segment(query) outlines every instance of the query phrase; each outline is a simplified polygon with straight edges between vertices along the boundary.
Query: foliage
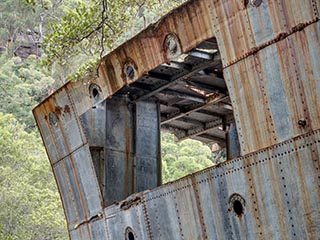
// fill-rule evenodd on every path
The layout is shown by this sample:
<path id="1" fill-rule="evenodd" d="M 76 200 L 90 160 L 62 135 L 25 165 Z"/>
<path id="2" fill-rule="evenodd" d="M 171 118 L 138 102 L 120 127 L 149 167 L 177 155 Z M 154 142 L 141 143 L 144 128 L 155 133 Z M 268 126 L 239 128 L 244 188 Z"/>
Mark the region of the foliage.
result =
<path id="1" fill-rule="evenodd" d="M 23 39 L 19 38 L 19 34 L 28 32 L 32 30 L 33 31 L 39 33 L 40 29 L 41 22 L 39 18 L 40 11 L 40 7 L 33 8 L 23 0 L 1 0 L 0 3 L 0 46 L 6 47 L 8 51 L 12 54 L 15 48 L 20 44 Z"/>
<path id="2" fill-rule="evenodd" d="M 162 165 L 163 183 L 175 180 L 189 174 L 203 169 L 209 167 L 213 165 L 213 155 L 209 147 L 198 141 L 188 139 L 178 143 L 174 142 L 174 135 L 162 131 L 161 137 Z"/>
<path id="3" fill-rule="evenodd" d="M 18 58 L 9 58 L 5 55 L 0 57 L 0 111 L 4 113 L 10 113 L 15 115 L 17 119 L 25 124 L 27 128 L 34 128 L 35 125 L 31 110 L 40 101 L 41 97 L 49 90 L 48 86 L 54 82 L 45 69 L 39 66 L 38 60 L 32 57 L 23 62 Z"/>
<path id="4" fill-rule="evenodd" d="M 54 183 L 48 159 L 39 138 L 33 133 L 29 133 L 25 132 L 22 125 L 11 115 L 0 113 L 0 210 L 0 239 L 66 239 L 67 234 L 64 219 L 63 213 L 56 187 Z"/>
<path id="5" fill-rule="evenodd" d="M 63 13 L 61 17 L 57 20 L 54 18 L 50 20 L 47 26 L 47 33 L 44 40 L 44 46 L 45 56 L 43 59 L 43 63 L 50 66 L 55 63 L 63 65 L 70 63 L 78 69 L 81 64 L 85 64 L 90 67 L 82 67 L 78 74 L 70 77 L 70 79 L 78 78 L 86 73 L 86 69 L 92 70 L 92 66 L 89 62 L 94 62 L 108 52 L 135 34 L 141 29 L 161 16 L 167 11 L 183 1 L 178 1 L 166 0 L 162 1 L 154 0 L 147 1 L 143 0 L 119 0 L 115 1 L 107 0 L 79 0 L 70 5 L 66 4 L 61 6 L 60 9 Z M 74 64 L 75 60 L 79 56 L 86 60 L 78 64 Z M 75 73 L 74 69 L 71 73 Z"/>

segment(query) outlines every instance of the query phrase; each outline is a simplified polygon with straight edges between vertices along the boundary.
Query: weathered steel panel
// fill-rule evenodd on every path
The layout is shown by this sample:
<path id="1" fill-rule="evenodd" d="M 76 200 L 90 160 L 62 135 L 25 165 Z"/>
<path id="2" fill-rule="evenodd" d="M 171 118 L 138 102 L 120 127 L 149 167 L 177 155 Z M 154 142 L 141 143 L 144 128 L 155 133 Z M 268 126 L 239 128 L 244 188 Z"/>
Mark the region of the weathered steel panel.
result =
<path id="1" fill-rule="evenodd" d="M 71 239 L 80 240 L 84 239 L 87 240 L 96 240 L 94 239 L 103 240 L 108 240 L 107 235 L 105 222 L 103 218 L 99 218 L 101 219 L 96 219 L 90 223 L 85 223 L 75 227 L 75 228 L 70 231 L 70 233 Z"/>
<path id="2" fill-rule="evenodd" d="M 109 129 L 106 132 L 106 146 L 108 149 L 117 151 L 125 153 L 132 153 L 134 150 L 132 145 L 133 137 L 133 109 L 133 105 L 128 102 L 125 96 L 123 97 L 114 97 L 111 99 L 106 101 L 106 129 Z"/>
<path id="3" fill-rule="evenodd" d="M 70 231 L 70 238 L 73 240 L 81 240 L 85 239 L 87 240 L 92 239 L 90 235 L 89 229 L 87 224 L 84 224 L 77 227 L 77 228 Z"/>
<path id="4" fill-rule="evenodd" d="M 314 132 L 243 157 L 229 161 L 217 167 L 210 168 L 194 175 L 187 176 L 181 180 L 163 186 L 157 189 L 143 193 L 146 200 L 147 211 L 142 212 L 146 221 L 146 226 L 150 225 L 151 235 L 141 239 L 257 239 L 316 239 L 320 238 L 319 219 L 320 199 L 319 188 L 314 188 L 315 181 L 319 183 L 319 160 L 320 134 L 318 130 Z M 116 227 L 108 230 L 114 231 L 111 239 L 117 239 L 124 235 L 125 221 L 131 221 L 128 212 L 139 206 L 143 206 L 143 202 L 138 201 L 135 205 L 128 210 L 117 209 L 115 213 L 116 206 L 111 206 L 106 210 L 115 223 L 122 225 L 120 229 Z M 243 210 L 241 214 L 237 214 L 237 210 L 230 199 L 236 194 L 243 198 Z M 134 226 L 127 224 L 134 230 Z M 140 232 L 139 227 L 136 232 Z"/>
<path id="5" fill-rule="evenodd" d="M 82 195 L 84 199 L 86 214 L 87 219 L 90 219 L 100 213 L 102 214 L 102 204 L 103 200 L 100 191 L 98 183 L 92 161 L 90 155 L 89 147 L 90 146 L 86 145 L 75 152 L 71 156 L 73 162 L 76 174 L 78 177 L 79 185 L 80 185 L 78 190 Z"/>
<path id="6" fill-rule="evenodd" d="M 99 87 L 98 94 L 99 92 L 100 102 L 101 101 L 108 97 L 112 93 L 107 84 L 105 80 L 101 71 L 98 71 L 99 76 L 94 75 L 80 81 L 73 82 L 69 82 L 63 87 L 67 89 L 67 90 L 72 101 L 74 105 L 75 110 L 79 116 L 86 112 L 88 110 L 95 104 L 99 102 L 99 101 L 95 101 L 90 91 L 90 87 L 93 83 L 94 84 Z M 100 63 L 103 64 L 105 63 Z"/>
<path id="7" fill-rule="evenodd" d="M 248 15 L 256 44 L 258 46 L 270 41 L 275 38 L 280 34 L 292 31 L 293 28 L 302 23 L 306 23 L 315 19 L 316 19 L 316 16 L 313 5 L 313 1 L 296 1 L 292 0 L 280 1 L 275 1 L 269 0 L 267 1 L 263 1 L 259 7 L 255 7 L 250 4 L 248 6 Z"/>
<path id="8" fill-rule="evenodd" d="M 263 75 L 264 88 L 268 99 L 270 115 L 274 126 L 273 131 L 274 131 L 273 142 L 286 140 L 290 138 L 295 131 L 294 126 L 294 122 L 292 118 L 292 106 L 290 101 L 286 101 L 290 98 L 286 84 L 283 80 L 281 72 L 282 70 L 277 48 L 276 49 L 276 45 L 272 45 L 265 50 L 262 50 L 259 55 L 259 62 L 261 65 L 261 71 Z"/>
<path id="9" fill-rule="evenodd" d="M 136 102 L 136 136 L 135 140 L 136 144 L 136 174 L 136 191 L 139 192 L 159 186 L 161 183 L 161 167 L 160 144 L 160 119 L 159 104 L 155 101 L 148 102 Z"/>
<path id="10" fill-rule="evenodd" d="M 106 188 L 105 203 L 106 205 L 110 205 L 115 201 L 119 201 L 133 193 L 134 186 L 133 180 L 133 174 L 134 154 L 135 150 L 133 144 L 134 131 L 133 114 L 133 105 L 129 103 L 125 97 L 114 97 L 111 99 L 106 101 L 106 141 L 105 150 L 106 158 L 105 156 L 106 166 L 106 183 L 108 184 L 108 188 Z"/>
<path id="11" fill-rule="evenodd" d="M 134 154 L 130 153 L 121 152 L 108 149 L 106 149 L 106 183 L 108 186 L 105 193 L 105 205 L 107 206 L 123 199 L 133 193 L 134 188 L 132 178 L 133 180 L 133 170 Z"/>
<path id="12" fill-rule="evenodd" d="M 56 94 L 55 93 L 54 100 L 54 106 L 55 110 L 54 113 L 58 119 L 57 125 L 52 127 L 52 132 L 57 143 L 57 148 L 62 157 L 64 157 L 71 153 L 80 147 L 84 144 L 84 136 L 79 122 L 79 118 L 74 110 L 73 105 L 68 94 L 66 90 L 62 90 Z"/>
<path id="13" fill-rule="evenodd" d="M 196 183 L 192 182 L 193 178 L 187 178 L 189 179 L 184 179 L 180 181 L 176 182 L 174 191 L 172 195 L 174 200 L 176 212 L 177 212 L 181 235 L 182 239 L 186 239 L 190 240 L 195 239 L 205 239 L 207 235 L 205 228 L 202 224 L 203 219 L 201 206 L 198 197 L 199 199 L 198 187 Z M 189 227 L 183 227 L 187 225 Z"/>
<path id="14" fill-rule="evenodd" d="M 44 137 L 45 144 L 52 146 L 48 151 L 50 160 L 52 164 L 60 160 L 80 147 L 84 144 L 84 139 L 81 127 L 79 126 L 79 122 L 78 117 L 74 110 L 68 94 L 65 89 L 61 89 L 61 90 L 55 93 L 50 99 L 46 101 L 44 105 L 38 107 L 35 111 L 37 117 L 40 130 L 47 134 L 45 138 Z"/>
<path id="15" fill-rule="evenodd" d="M 196 181 L 198 185 L 201 204 L 204 214 L 204 219 L 208 234 L 208 239 L 255 239 L 259 234 L 259 230 L 256 224 L 256 213 L 252 211 L 252 203 L 245 198 L 251 195 L 250 192 L 250 181 L 247 179 L 245 170 L 239 170 L 243 168 L 243 163 L 240 161 L 236 161 L 230 166 L 226 165 L 221 167 L 208 170 L 196 175 Z M 229 203 L 229 197 L 236 193 L 244 197 L 245 199 L 244 214 L 238 218 Z"/>
<path id="16" fill-rule="evenodd" d="M 102 218 L 101 219 L 97 220 L 95 220 L 89 223 L 90 233 L 91 231 L 91 238 L 89 239 L 96 240 L 94 239 L 101 240 L 106 240 L 108 239 L 107 236 L 105 220 Z M 102 213 L 101 212 L 101 217 L 102 217 Z M 79 238 L 82 239 L 86 239 L 84 238 Z"/>
<path id="17" fill-rule="evenodd" d="M 151 157 L 137 156 L 135 157 L 136 161 L 136 188 L 135 192 L 140 192 L 145 190 L 154 188 L 160 185 L 161 185 L 161 165 L 160 158 L 158 157 Z"/>
<path id="18" fill-rule="evenodd" d="M 93 107 L 85 113 L 80 116 L 81 124 L 86 137 L 88 142 L 92 162 L 94 166 L 94 170 L 93 175 L 95 175 L 98 181 L 99 187 L 103 199 L 105 196 L 105 183 L 106 179 L 105 174 L 105 152 L 104 148 L 106 143 L 106 107 L 105 100 Z M 102 198 L 101 202 L 103 202 Z"/>
<path id="19" fill-rule="evenodd" d="M 69 229 L 71 229 L 77 224 L 81 222 L 79 214 L 83 216 L 82 207 L 81 205 L 79 209 L 78 210 L 78 206 L 76 204 L 76 200 L 71 185 L 68 175 L 66 167 L 64 163 L 64 161 L 61 161 L 55 165 L 53 169 L 58 187 L 60 193 L 62 198 L 62 201 L 67 221 Z M 81 213 L 78 212 L 81 211 Z"/>
<path id="20" fill-rule="evenodd" d="M 301 1 L 297 2 L 292 0 L 280 1 L 268 1 L 262 1 L 261 5 L 256 7 L 249 3 L 251 1 L 239 1 L 235 2 L 225 1 L 214 1 L 215 11 L 213 16 L 216 16 L 215 23 L 216 27 L 214 31 L 218 41 L 224 66 L 228 66 L 248 56 L 252 51 L 256 51 L 256 48 L 270 44 L 279 37 L 284 34 L 290 34 L 300 27 L 301 24 L 309 24 L 317 19 L 312 1 Z"/>
<path id="21" fill-rule="evenodd" d="M 54 165 L 54 170 L 58 185 L 59 188 L 62 193 L 62 198 L 69 226 L 69 229 L 73 229 L 77 225 L 95 216 L 100 212 L 102 212 L 102 199 L 90 156 L 88 146 L 86 145 L 73 153 L 68 157 L 64 158 Z"/>
<path id="22" fill-rule="evenodd" d="M 320 129 L 320 113 L 319 109 L 320 97 L 320 70 L 319 63 L 320 49 L 319 45 L 320 27 L 320 22 L 318 22 L 291 36 L 292 40 L 295 44 L 295 50 L 297 65 L 300 66 L 298 76 L 301 81 L 300 87 L 303 88 L 306 104 L 308 107 L 309 116 L 308 123 L 312 129 Z"/>
<path id="23" fill-rule="evenodd" d="M 144 206 L 143 199 L 141 199 L 142 195 L 134 195 L 129 199 L 136 199 L 132 201 L 128 200 L 129 203 L 123 201 L 118 205 L 114 205 L 110 207 L 106 208 L 105 213 L 106 223 L 108 235 L 108 239 L 112 240 L 113 239 L 129 239 L 126 234 L 128 230 L 132 228 L 135 239 L 151 239 L 148 234 L 148 224 L 145 218 L 145 210 Z"/>
<path id="24" fill-rule="evenodd" d="M 278 33 L 279 35 L 279 30 L 275 29 L 276 28 L 275 24 L 279 24 L 279 22 L 278 22 L 271 24 L 272 23 L 273 9 L 275 7 L 276 1 L 270 1 L 267 3 L 266 1 L 262 1 L 261 5 L 257 8 L 249 4 L 249 6 L 247 10 L 248 12 L 248 17 L 249 21 L 248 24 L 250 24 L 255 43 L 258 46 L 275 38 Z"/>
<path id="25" fill-rule="evenodd" d="M 174 198 L 174 186 L 170 185 L 165 185 L 158 189 L 150 192 L 145 193 L 146 204 L 146 208 L 148 212 L 148 219 L 150 226 L 152 237 L 146 239 L 182 239 L 181 233 L 182 229 L 180 224 L 179 217 L 178 213 L 176 209 L 176 202 Z"/>
<path id="26" fill-rule="evenodd" d="M 33 110 L 33 113 L 37 123 L 39 131 L 40 131 L 44 144 L 46 147 L 47 154 L 50 161 L 50 163 L 56 162 L 60 157 L 60 155 L 56 147 L 55 139 L 52 133 L 51 132 L 51 127 L 49 123 L 48 122 L 48 114 L 44 107 L 44 105 L 42 105 Z"/>
<path id="27" fill-rule="evenodd" d="M 244 56 L 248 53 L 250 49 L 254 48 L 256 45 L 254 41 L 252 32 L 250 26 L 248 22 L 247 12 L 244 8 L 236 13 L 226 20 L 220 23 L 217 27 L 220 34 L 216 36 L 219 45 L 219 49 L 221 52 L 222 57 L 222 61 L 224 65 L 237 60 L 242 56 Z M 222 1 L 218 3 L 223 5 L 223 7 L 228 7 L 226 2 Z M 217 12 L 219 18 L 221 13 Z"/>
<path id="28" fill-rule="evenodd" d="M 227 134 L 226 139 L 228 148 L 227 149 L 227 160 L 229 160 L 240 156 L 240 145 L 237 131 L 235 123 L 231 123 L 228 130 L 226 136 Z"/>
<path id="29" fill-rule="evenodd" d="M 106 111 L 105 100 L 101 103 L 96 105 L 96 106 L 80 116 L 81 124 L 89 145 L 91 146 L 89 147 L 102 147 L 105 145 L 106 137 Z"/>
<path id="30" fill-rule="evenodd" d="M 310 63 L 305 59 L 312 54 L 307 48 L 303 53 L 300 47 L 305 45 L 304 42 L 308 38 L 307 34 L 313 35 L 319 33 L 319 31 L 314 32 L 308 31 L 298 32 L 289 36 L 284 40 L 260 50 L 256 55 L 253 55 L 225 69 L 225 76 L 233 104 L 236 122 L 240 140 L 242 153 L 245 154 L 288 139 L 303 133 L 311 129 L 315 129 L 319 128 L 319 118 L 317 118 L 319 106 L 319 79 L 317 79 L 318 69 L 315 63 Z M 306 128 L 298 124 L 299 120 L 306 120 Z M 305 29 L 311 28 L 315 30 L 315 26 L 310 26 Z M 320 45 L 318 37 L 318 44 Z"/>
<path id="31" fill-rule="evenodd" d="M 204 226 L 201 225 L 201 219 L 199 215 L 201 210 L 199 204 L 196 194 L 196 192 L 193 187 L 192 179 L 183 179 L 177 182 L 173 185 L 167 185 L 158 190 L 146 194 L 146 200 L 148 212 L 148 217 L 151 226 L 153 239 L 205 239 L 206 234 L 204 231 Z M 183 226 L 188 226 L 187 228 Z"/>

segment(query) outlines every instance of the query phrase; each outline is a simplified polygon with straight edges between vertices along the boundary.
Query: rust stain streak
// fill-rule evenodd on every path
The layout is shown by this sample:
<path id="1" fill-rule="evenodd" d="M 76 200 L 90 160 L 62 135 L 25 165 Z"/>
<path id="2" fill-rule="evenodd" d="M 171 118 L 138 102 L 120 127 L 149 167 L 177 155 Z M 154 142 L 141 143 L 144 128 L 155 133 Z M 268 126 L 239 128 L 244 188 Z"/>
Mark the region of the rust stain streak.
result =
<path id="1" fill-rule="evenodd" d="M 199 188 L 198 184 L 194 175 L 192 175 L 190 176 L 192 183 L 192 184 L 194 191 L 197 208 L 197 210 L 196 212 L 198 213 L 201 227 L 202 235 L 202 239 L 208 239 L 208 236 L 206 230 L 207 226 L 206 226 L 203 214 L 203 209 L 201 205 L 200 197 L 199 192 Z"/>

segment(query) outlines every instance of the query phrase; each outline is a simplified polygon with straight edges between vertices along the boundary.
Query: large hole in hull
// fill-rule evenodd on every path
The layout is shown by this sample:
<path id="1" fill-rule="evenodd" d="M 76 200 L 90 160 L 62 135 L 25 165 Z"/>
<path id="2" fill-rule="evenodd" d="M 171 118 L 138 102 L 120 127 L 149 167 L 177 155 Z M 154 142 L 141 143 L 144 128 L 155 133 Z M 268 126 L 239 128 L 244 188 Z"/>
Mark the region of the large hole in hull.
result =
<path id="1" fill-rule="evenodd" d="M 185 175 L 219 163 L 239 155 L 239 146 L 233 118 L 233 110 L 223 74 L 221 58 L 216 39 L 212 38 L 203 42 L 189 52 L 180 55 L 166 64 L 162 64 L 150 71 L 139 79 L 121 89 L 109 100 L 105 100 L 81 116 L 83 127 L 88 138 L 91 151 L 99 149 L 100 155 L 95 152 L 91 152 L 96 168 L 97 176 L 103 195 L 108 198 L 104 205 L 109 205 L 115 201 L 120 201 L 133 193 L 156 187 L 163 182 L 172 181 Z M 94 100 L 98 95 L 99 86 L 91 85 L 89 90 Z M 122 68 L 127 70 L 127 78 L 133 73 L 127 63 Z M 104 168 L 98 162 L 103 160 Z M 174 167 L 178 171 L 173 171 Z"/>

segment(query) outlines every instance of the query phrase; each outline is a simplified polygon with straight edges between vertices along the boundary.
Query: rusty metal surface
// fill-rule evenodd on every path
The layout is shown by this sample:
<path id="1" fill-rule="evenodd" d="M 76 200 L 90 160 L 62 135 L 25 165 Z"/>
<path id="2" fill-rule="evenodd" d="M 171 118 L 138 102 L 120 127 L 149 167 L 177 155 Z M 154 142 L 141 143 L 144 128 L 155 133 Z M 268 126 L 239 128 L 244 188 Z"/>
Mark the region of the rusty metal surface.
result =
<path id="1" fill-rule="evenodd" d="M 241 149 L 243 154 L 255 151 L 259 149 L 282 141 L 320 127 L 319 120 L 319 100 L 320 95 L 319 66 L 319 59 L 313 57 L 314 53 L 319 54 L 319 37 L 316 41 L 315 36 L 319 36 L 319 21 L 294 34 L 281 41 L 269 46 L 229 67 L 224 69 L 225 77 L 233 104 L 237 126 L 240 137 Z M 302 119 L 306 120 L 306 126 L 302 126 L 297 123 Z"/>
<path id="2" fill-rule="evenodd" d="M 161 174 L 161 154 L 160 137 L 159 110 L 159 104 L 155 101 L 146 102 L 142 101 L 136 104 L 136 131 L 140 133 L 135 137 L 136 151 L 136 156 L 135 160 L 136 168 L 136 192 L 140 192 L 148 189 L 156 187 L 160 185 L 162 181 Z"/>
<path id="3" fill-rule="evenodd" d="M 211 168 L 153 190 L 145 192 L 139 195 L 141 199 L 145 198 L 145 201 L 141 200 L 128 209 L 120 209 L 121 204 L 111 206 L 106 209 L 107 227 L 109 231 L 109 239 L 122 239 L 126 229 L 129 225 L 135 232 L 137 239 L 287 239 L 318 239 L 320 235 L 319 225 L 320 221 L 319 166 L 320 132 L 316 131 L 242 157 L 232 160 L 217 167 Z M 230 200 L 235 193 L 240 195 L 244 200 L 242 214 L 237 215 Z M 142 235 L 148 233 L 148 229 L 140 229 L 149 225 L 151 231 L 150 236 Z M 145 204 L 147 212 L 140 211 Z M 136 219 L 132 224 L 132 218 Z"/>
<path id="4" fill-rule="evenodd" d="M 73 104 L 70 100 L 69 96 L 63 88 L 54 95 L 46 104 L 41 106 L 34 110 L 34 114 L 38 125 L 41 130 L 42 135 L 45 145 L 48 146 L 47 151 L 61 195 L 68 224 L 69 232 L 76 226 L 80 225 L 87 221 L 100 212 L 102 212 L 102 199 L 99 188 L 89 150 L 89 146 L 86 143 L 86 139 L 83 133 L 79 117 L 74 110 Z"/>
<path id="5" fill-rule="evenodd" d="M 236 115 L 245 115 L 237 117 L 237 130 L 247 144 L 240 145 L 244 154 L 303 133 L 294 123 L 307 117 L 309 111 L 317 112 L 319 87 L 316 81 L 314 85 L 318 91 L 311 90 L 304 87 L 300 79 L 319 79 L 319 69 L 317 62 L 319 40 L 317 37 L 319 29 L 318 24 L 318 1 L 300 1 L 296 5 L 294 1 L 286 1 L 264 1 L 258 6 L 253 6 L 250 2 L 245 6 L 245 1 L 204 1 L 188 2 L 139 34 L 106 56 L 103 60 L 99 69 L 99 77 L 94 77 L 73 83 L 69 83 L 62 88 L 67 89 L 79 115 L 85 112 L 95 103 L 88 90 L 89 84 L 96 83 L 100 88 L 101 99 L 109 97 L 123 87 L 139 80 L 146 74 L 160 65 L 171 60 L 167 55 L 167 48 L 163 46 L 168 35 L 174 35 L 178 40 L 181 53 L 187 52 L 196 46 L 213 37 L 217 39 L 224 69 L 224 74 L 227 86 L 234 101 L 233 106 L 236 110 Z M 278 121 L 281 116 L 276 116 L 270 122 L 268 118 L 273 115 L 277 115 L 275 107 L 269 106 L 273 100 L 269 98 L 277 94 L 284 95 L 283 87 L 288 91 L 291 83 L 287 83 L 296 76 L 296 84 L 291 87 L 293 92 L 287 94 L 286 98 L 278 99 L 285 104 L 292 95 L 296 95 L 294 102 L 287 108 L 292 112 L 297 112 L 296 116 L 284 116 L 288 121 Z M 278 92 L 268 92 L 272 86 L 265 83 L 268 79 L 280 78 L 282 86 Z M 252 91 L 256 94 L 252 99 L 244 96 L 236 96 L 236 92 L 243 94 L 247 91 Z M 292 117 L 294 126 L 279 131 Z M 133 77 L 128 77 L 126 71 L 127 66 L 133 67 Z M 249 126 L 245 118 L 256 120 L 254 125 Z M 256 130 L 243 132 L 242 124 L 245 129 L 257 126 Z M 239 69 L 244 69 L 244 65 L 248 72 L 240 75 Z M 317 129 L 320 124 L 316 122 L 310 129 Z M 277 52 L 273 48 L 273 44 L 277 45 Z M 239 75 L 242 79 L 238 80 L 234 75 Z M 274 66 L 274 60 L 279 64 Z M 301 108 L 306 112 L 301 114 Z M 314 122 L 318 120 L 307 119 Z M 255 115 L 259 111 L 263 113 Z M 274 57 L 280 59 L 270 59 Z M 239 81 L 239 86 L 235 85 Z"/>
<path id="6" fill-rule="evenodd" d="M 129 208 L 125 208 L 126 210 L 122 213 L 121 205 L 114 205 L 109 207 L 105 209 L 105 220 L 107 229 L 108 237 L 107 239 L 116 239 L 117 237 L 121 239 L 125 239 L 126 233 L 127 228 L 130 228 L 134 230 L 134 236 L 138 239 L 148 239 L 149 237 L 148 225 L 146 222 L 144 206 L 145 205 L 141 204 L 142 198 L 137 201 L 132 203 Z M 134 194 L 133 198 L 136 196 Z"/>
<path id="7" fill-rule="evenodd" d="M 319 65 L 320 45 L 319 0 L 289 0 L 238 1 L 232 0 L 198 0 L 188 2 L 172 12 L 103 58 L 99 70 L 99 75 L 68 83 L 38 106 L 33 111 L 48 154 L 62 199 L 71 239 L 146 239 L 320 239 L 319 153 L 320 149 L 320 69 Z M 105 208 L 103 196 L 90 151 L 90 147 L 101 144 L 105 138 L 109 148 L 106 156 L 114 153 L 112 144 L 107 141 L 124 131 L 121 148 L 115 162 L 106 161 L 107 167 L 123 166 L 124 154 L 132 158 L 131 168 L 135 167 L 133 155 L 125 148 L 130 140 L 134 146 L 137 139 L 132 140 L 125 133 L 124 124 L 130 129 L 130 123 L 117 125 L 116 119 L 106 124 L 105 132 L 89 132 L 86 126 L 101 126 L 104 120 L 92 111 L 107 98 L 127 90 L 139 93 L 146 84 L 160 84 L 164 79 L 152 77 L 161 76 L 161 70 L 170 75 L 169 81 L 182 76 L 190 78 L 186 84 L 208 90 L 208 83 L 219 89 L 218 94 L 209 99 L 193 94 L 180 85 L 172 83 L 167 89 L 163 87 L 137 97 L 149 103 L 149 97 L 156 97 L 160 103 L 159 113 L 168 113 L 169 118 L 161 116 L 162 127 L 172 131 L 180 138 L 192 137 L 205 141 L 223 142 L 224 138 L 219 131 L 219 127 L 232 122 L 234 117 L 240 144 L 240 157 L 166 185 L 138 194 Z M 149 158 L 156 159 L 157 144 L 150 142 L 150 147 L 143 148 L 144 136 L 137 142 L 142 152 L 150 156 L 142 156 L 141 169 L 148 170 L 145 164 Z M 159 122 L 151 122 L 157 114 L 137 111 L 140 115 L 146 114 L 146 123 L 142 117 L 138 130 L 149 129 L 158 131 Z M 190 68 L 172 68 L 179 65 L 175 59 L 181 55 Z M 124 184 L 108 186 L 108 180 L 105 187 L 112 193 L 123 187 L 132 187 Z M 208 59 L 200 49 L 217 51 L 213 58 Z M 181 100 L 177 114 L 172 104 L 173 96 Z M 221 71 L 210 80 L 208 71 Z M 149 131 L 152 139 L 157 139 L 156 132 Z M 199 74 L 204 72 L 205 78 L 197 81 Z M 229 102 L 233 108 L 228 109 Z M 121 195 L 118 200 L 127 196 Z"/>
<path id="8" fill-rule="evenodd" d="M 62 199 L 65 206 L 66 213 L 69 224 L 69 229 L 71 229 L 75 226 L 88 220 L 102 211 L 102 198 L 100 194 L 100 190 L 97 185 L 98 185 L 97 181 L 95 178 L 95 172 L 93 168 L 91 160 L 89 159 L 90 153 L 87 145 L 86 146 L 76 151 L 71 155 L 61 160 L 53 166 L 57 181 L 58 186 L 62 193 Z"/>

